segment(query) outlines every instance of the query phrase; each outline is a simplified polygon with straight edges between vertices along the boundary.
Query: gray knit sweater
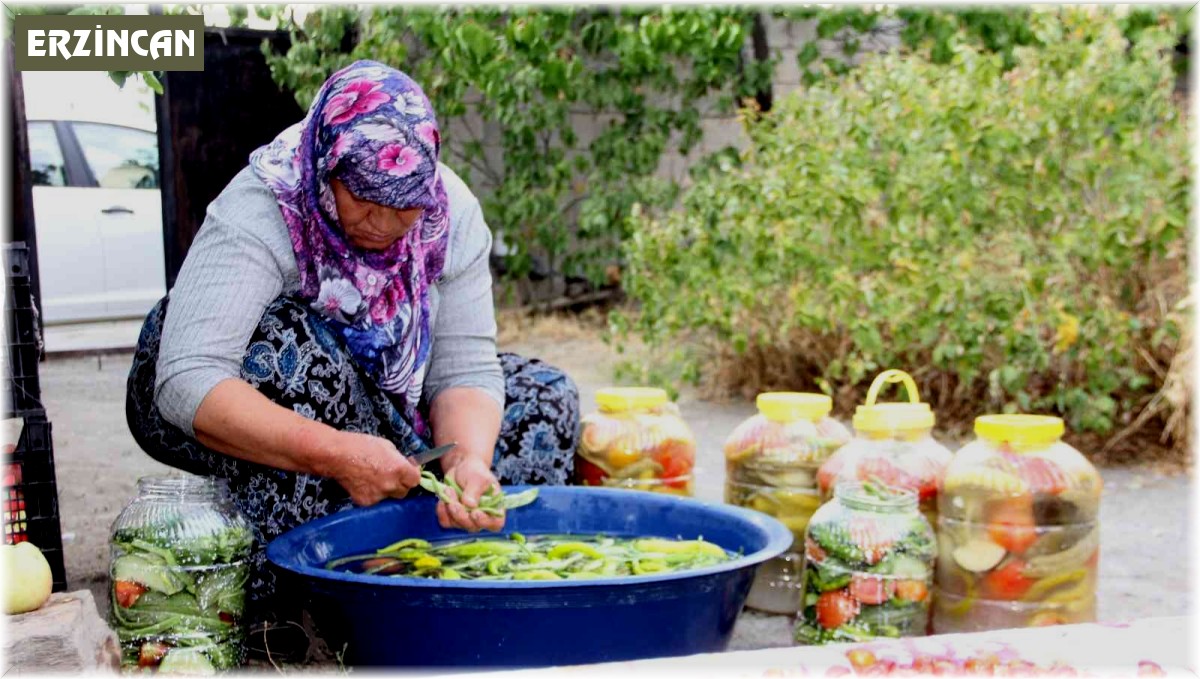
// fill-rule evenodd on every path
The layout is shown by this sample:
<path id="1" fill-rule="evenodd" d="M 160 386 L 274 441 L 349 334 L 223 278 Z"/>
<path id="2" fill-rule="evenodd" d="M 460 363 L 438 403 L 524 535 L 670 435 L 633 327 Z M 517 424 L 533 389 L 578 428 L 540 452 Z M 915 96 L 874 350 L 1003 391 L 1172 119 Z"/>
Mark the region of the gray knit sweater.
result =
<path id="1" fill-rule="evenodd" d="M 251 336 L 267 306 L 278 296 L 299 291 L 299 274 L 288 231 L 272 192 L 249 168 L 243 169 L 208 208 L 207 216 L 190 249 L 172 290 L 160 346 L 155 401 L 165 419 L 194 437 L 193 420 L 202 400 L 219 381 L 240 376 L 240 364 Z M 441 169 L 450 207 L 450 240 L 443 274 L 430 288 L 432 345 L 423 398 L 430 403 L 447 387 L 471 386 L 484 390 L 503 406 L 504 384 L 495 344 L 496 329 L 488 258 L 493 241 L 476 198 L 458 176 L 443 165 Z"/>

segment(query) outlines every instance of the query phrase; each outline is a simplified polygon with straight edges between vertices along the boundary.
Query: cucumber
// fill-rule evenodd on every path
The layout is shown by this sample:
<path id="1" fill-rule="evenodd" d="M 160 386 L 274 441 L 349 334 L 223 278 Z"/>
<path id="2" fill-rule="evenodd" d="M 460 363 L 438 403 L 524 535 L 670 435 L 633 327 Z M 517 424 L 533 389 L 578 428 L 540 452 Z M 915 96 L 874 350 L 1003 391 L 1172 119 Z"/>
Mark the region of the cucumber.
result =
<path id="1" fill-rule="evenodd" d="M 998 565 L 1006 554 L 1006 550 L 998 545 L 987 540 L 973 539 L 953 550 L 952 555 L 955 562 L 966 571 L 977 573 L 988 571 Z"/>
<path id="2" fill-rule="evenodd" d="M 896 576 L 901 579 L 914 580 L 923 580 L 929 575 L 929 567 L 921 560 L 910 555 L 902 554 L 894 554 L 870 569 L 872 573 Z"/>
<path id="3" fill-rule="evenodd" d="M 205 654 L 198 649 L 190 648 L 173 648 L 166 653 L 159 666 L 158 672 L 165 674 L 212 675 L 216 675 L 216 669 Z"/>
<path id="4" fill-rule="evenodd" d="M 173 595 L 183 590 L 185 585 L 172 568 L 160 562 L 156 562 L 137 554 L 130 554 L 119 557 L 113 564 L 112 571 L 113 581 L 128 581 L 135 582 L 155 591 L 168 595 Z"/>

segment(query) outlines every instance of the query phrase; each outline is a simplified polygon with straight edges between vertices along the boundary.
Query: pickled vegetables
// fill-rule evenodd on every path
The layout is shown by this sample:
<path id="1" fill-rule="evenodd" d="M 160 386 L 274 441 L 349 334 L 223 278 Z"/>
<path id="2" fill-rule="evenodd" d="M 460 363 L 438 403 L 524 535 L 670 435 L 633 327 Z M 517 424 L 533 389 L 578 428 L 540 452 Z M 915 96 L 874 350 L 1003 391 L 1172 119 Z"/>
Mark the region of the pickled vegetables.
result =
<path id="1" fill-rule="evenodd" d="M 934 630 L 941 633 L 1086 622 L 1094 619 L 1099 540 L 1098 515 L 1102 485 L 1100 477 L 1079 452 L 1060 441 L 1064 426 L 1058 418 L 1020 415 L 978 417 L 976 425 L 977 440 L 961 449 L 947 470 L 939 500 L 940 518 Z"/>
<path id="2" fill-rule="evenodd" d="M 659 538 L 621 539 L 596 535 L 544 535 L 527 537 L 519 533 L 513 533 L 505 538 L 479 538 L 434 544 L 418 539 L 406 539 L 368 554 L 349 556 L 330 560 L 327 569 L 386 576 L 463 580 L 571 580 L 659 574 L 694 569 L 727 561 L 733 556 L 719 546 L 699 538 L 694 540 L 674 540 Z"/>
<path id="3" fill-rule="evenodd" d="M 836 484 L 845 481 L 875 482 L 889 487 L 909 489 L 918 494 L 921 510 L 936 527 L 938 483 L 952 457 L 951 452 L 930 436 L 936 419 L 928 404 L 920 402 L 915 383 L 909 375 L 897 370 L 882 372 L 873 382 L 864 404 L 857 408 L 853 423 L 856 435 L 853 440 L 835 452 L 819 469 L 817 480 L 822 501 L 831 498 Z M 879 392 L 885 385 L 903 382 L 910 400 L 906 403 L 876 403 Z"/>
<path id="4" fill-rule="evenodd" d="M 935 551 L 933 530 L 918 510 L 915 492 L 872 484 L 845 482 L 835 490 L 835 500 L 821 507 L 810 522 L 805 543 L 805 572 L 801 611 L 795 630 L 796 641 L 807 644 L 859 641 L 880 637 L 919 636 L 925 634 L 928 620 Z"/>
<path id="5" fill-rule="evenodd" d="M 252 542 L 250 530 L 242 525 L 224 529 L 216 534 L 185 542 L 169 539 L 170 531 L 125 529 L 117 532 L 113 538 L 114 559 L 111 568 L 113 591 L 111 622 L 121 644 L 123 666 L 167 670 L 176 665 L 203 668 L 208 670 L 233 669 L 241 663 L 243 634 L 238 624 L 244 610 L 245 600 L 244 588 L 249 575 L 248 553 Z"/>
<path id="6" fill-rule="evenodd" d="M 726 475 L 725 498 L 729 504 L 754 509 L 776 518 L 792 530 L 794 537 L 793 550 L 760 567 L 747 602 L 750 608 L 778 614 L 791 614 L 797 611 L 803 563 L 801 555 L 805 532 L 810 518 L 820 505 L 816 487 L 816 472 L 822 462 L 850 438 L 849 430 L 828 416 L 833 404 L 827 395 L 771 391 L 757 397 L 758 413 L 741 423 L 725 441 Z"/>
<path id="7" fill-rule="evenodd" d="M 688 496 L 692 494 L 696 446 L 694 436 L 683 421 L 676 406 L 668 400 L 666 392 L 658 389 L 612 388 L 602 390 L 597 394 L 598 412 L 590 413 L 582 419 L 580 441 L 575 462 L 575 482 L 580 485 L 631 488 Z"/>

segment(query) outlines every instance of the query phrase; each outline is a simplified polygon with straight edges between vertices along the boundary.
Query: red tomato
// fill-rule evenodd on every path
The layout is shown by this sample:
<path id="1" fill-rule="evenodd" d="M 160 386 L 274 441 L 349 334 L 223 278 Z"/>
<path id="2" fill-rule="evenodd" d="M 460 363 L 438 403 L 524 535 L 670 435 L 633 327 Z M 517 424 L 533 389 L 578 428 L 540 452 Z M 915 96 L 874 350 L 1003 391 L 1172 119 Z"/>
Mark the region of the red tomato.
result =
<path id="1" fill-rule="evenodd" d="M 870 666 L 863 669 L 856 673 L 868 676 L 887 676 L 895 674 L 896 666 L 895 660 L 883 659 Z"/>
<path id="2" fill-rule="evenodd" d="M 860 602 L 869 605 L 879 605 L 890 599 L 895 590 L 895 581 L 859 574 L 854 574 L 849 589 L 850 595 Z"/>
<path id="3" fill-rule="evenodd" d="M 823 548 L 810 537 L 806 537 L 805 544 L 806 556 L 815 563 L 818 564 L 822 563 L 827 557 L 827 555 Z"/>
<path id="4" fill-rule="evenodd" d="M 917 491 L 921 485 L 920 480 L 883 457 L 874 457 L 863 460 L 860 464 L 857 471 L 857 478 L 861 481 L 869 481 L 876 480 L 886 486 L 896 488 L 902 488 Z"/>
<path id="5" fill-rule="evenodd" d="M 119 605 L 124 608 L 129 608 L 133 606 L 143 593 L 147 591 L 146 587 L 136 582 L 119 580 L 114 582 L 114 591 L 115 597 Z"/>
<path id="6" fill-rule="evenodd" d="M 861 670 L 876 664 L 876 657 L 871 651 L 863 649 L 852 649 L 846 653 L 847 658 L 851 665 L 856 670 Z"/>
<path id="7" fill-rule="evenodd" d="M 663 467 L 662 476 L 667 486 L 681 489 L 686 487 L 694 462 L 689 456 L 689 451 L 675 446 L 668 446 L 664 451 L 655 456 L 655 460 Z"/>
<path id="8" fill-rule="evenodd" d="M 993 503 L 989 506 L 987 521 L 989 536 L 994 542 L 1014 554 L 1022 554 L 1038 539 L 1032 505 L 1032 499 L 1028 494 L 1013 498 Z"/>
<path id="9" fill-rule="evenodd" d="M 896 597 L 904 601 L 913 602 L 920 602 L 925 600 L 928 595 L 928 589 L 925 582 L 918 580 L 905 580 L 897 583 L 895 587 L 895 593 Z"/>
<path id="10" fill-rule="evenodd" d="M 932 668 L 932 674 L 940 676 L 946 675 L 953 676 L 960 674 L 960 670 L 954 662 L 949 660 L 939 659 L 934 661 Z"/>
<path id="11" fill-rule="evenodd" d="M 575 462 L 575 475 L 576 481 L 579 485 L 590 486 L 598 486 L 603 485 L 603 480 L 607 478 L 608 474 L 601 468 L 593 463 L 581 457 L 576 457 Z"/>
<path id="12" fill-rule="evenodd" d="M 1039 456 L 1018 454 L 1001 454 L 1016 469 L 1017 473 L 1029 486 L 1032 492 L 1056 495 L 1066 490 L 1069 485 L 1069 480 L 1065 473 L 1052 461 Z"/>
<path id="13" fill-rule="evenodd" d="M 911 664 L 911 668 L 921 673 L 926 674 L 931 673 L 934 663 L 934 658 L 931 656 L 920 654 L 914 657 Z"/>
<path id="14" fill-rule="evenodd" d="M 843 590 L 822 593 L 816 604 L 816 615 L 818 623 L 826 629 L 834 629 L 852 620 L 859 613 L 859 603 Z"/>
<path id="15" fill-rule="evenodd" d="M 1000 568 L 987 573 L 982 580 L 982 585 L 985 595 L 990 598 L 1010 601 L 1019 599 L 1026 593 L 1035 581 L 1021 574 L 1026 564 L 1018 559 L 1014 559 L 1007 564 Z"/>
<path id="16" fill-rule="evenodd" d="M 992 675 L 999 662 L 998 657 L 993 654 L 984 655 L 970 658 L 966 661 L 964 669 L 969 673 L 973 674 Z"/>
<path id="17" fill-rule="evenodd" d="M 851 541 L 863 552 L 865 561 L 869 564 L 878 563 L 892 547 L 894 540 L 881 536 L 878 524 L 872 519 L 852 519 L 847 527 Z"/>
<path id="18" fill-rule="evenodd" d="M 828 493 L 835 484 L 842 467 L 844 466 L 844 457 L 835 454 L 823 463 L 819 469 L 817 476 L 818 487 L 823 494 Z"/>
<path id="19" fill-rule="evenodd" d="M 165 644 L 152 642 L 147 642 L 142 644 L 139 650 L 138 663 L 138 668 L 150 668 L 157 667 L 169 649 Z"/>

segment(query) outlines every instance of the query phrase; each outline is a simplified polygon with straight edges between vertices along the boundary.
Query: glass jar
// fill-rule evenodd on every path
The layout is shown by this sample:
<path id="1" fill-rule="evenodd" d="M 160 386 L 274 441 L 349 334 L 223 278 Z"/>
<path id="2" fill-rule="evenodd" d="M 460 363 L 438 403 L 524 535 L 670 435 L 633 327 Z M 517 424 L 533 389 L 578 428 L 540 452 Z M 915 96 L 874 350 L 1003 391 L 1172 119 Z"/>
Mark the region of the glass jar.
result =
<path id="1" fill-rule="evenodd" d="M 231 502 L 225 481 L 188 475 L 147 477 L 138 481 L 138 496 L 122 510 L 112 527 L 110 575 L 112 586 L 111 626 L 117 634 L 122 649 L 122 666 L 174 673 L 205 673 L 239 667 L 244 658 L 243 612 L 253 537 L 250 526 Z"/>
<path id="2" fill-rule="evenodd" d="M 865 481 L 873 480 L 893 487 L 910 489 L 917 493 L 921 510 L 932 525 L 936 526 L 938 483 L 953 454 L 931 436 L 936 417 L 927 403 L 920 402 L 916 383 L 906 372 L 889 369 L 876 377 L 869 390 L 864 405 L 858 406 L 852 422 L 855 432 L 854 439 L 833 454 L 822 466 L 817 476 L 822 501 L 829 501 L 838 482 L 850 480 Z M 876 399 L 884 385 L 903 382 L 910 400 L 906 403 L 877 403 Z"/>
<path id="3" fill-rule="evenodd" d="M 759 412 L 740 424 L 725 441 L 726 474 L 725 499 L 727 503 L 760 511 L 778 519 L 792 530 L 795 539 L 790 551 L 760 566 L 746 604 L 750 608 L 774 614 L 793 614 L 797 612 L 803 568 L 803 548 L 805 532 L 810 518 L 820 505 L 816 484 L 816 473 L 822 462 L 834 451 L 851 439 L 846 427 L 828 416 L 832 409 L 832 402 L 829 396 L 809 393 L 772 392 L 760 394 L 755 401 Z"/>
<path id="4" fill-rule="evenodd" d="M 1060 418 L 1034 415 L 987 415 L 975 421 L 976 440 L 961 449 L 946 471 L 939 497 L 939 556 L 933 625 L 936 633 L 969 632 L 995 629 L 1088 622 L 1095 620 L 1095 591 L 1099 553 L 1099 508 L 1103 483 L 1099 474 L 1080 452 L 1060 440 L 1065 428 Z"/>
<path id="5" fill-rule="evenodd" d="M 836 486 L 834 499 L 818 508 L 808 527 L 805 543 L 805 572 L 802 593 L 802 607 L 795 629 L 795 640 L 803 645 L 861 641 L 883 637 L 922 636 L 927 630 L 936 545 L 932 527 L 918 509 L 918 497 L 914 491 L 849 480 Z"/>
<path id="6" fill-rule="evenodd" d="M 677 407 L 663 389 L 645 388 L 609 388 L 600 390 L 595 397 L 599 410 L 582 417 L 580 441 L 575 462 L 575 480 L 578 485 L 630 488 L 687 496 L 692 496 L 696 445 L 694 435 L 683 420 Z"/>

